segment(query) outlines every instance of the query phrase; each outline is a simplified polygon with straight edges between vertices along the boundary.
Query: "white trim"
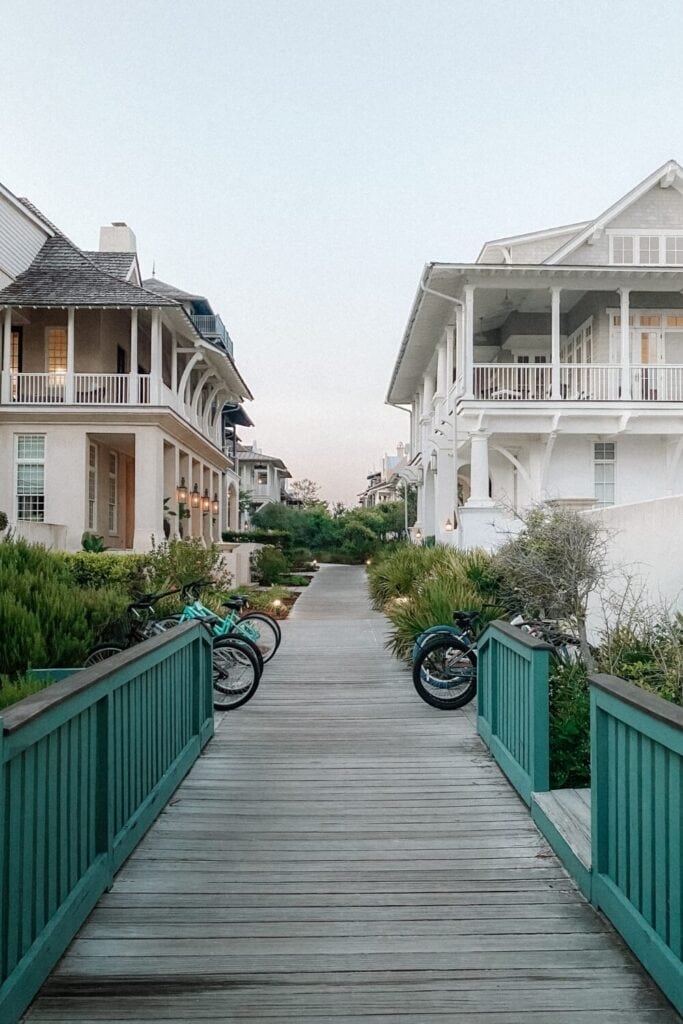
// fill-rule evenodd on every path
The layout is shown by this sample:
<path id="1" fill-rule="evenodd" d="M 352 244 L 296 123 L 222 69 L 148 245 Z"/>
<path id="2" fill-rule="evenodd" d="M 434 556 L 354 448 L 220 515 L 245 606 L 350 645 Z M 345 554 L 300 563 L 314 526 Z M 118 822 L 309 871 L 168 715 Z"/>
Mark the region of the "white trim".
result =
<path id="1" fill-rule="evenodd" d="M 110 449 L 107 454 L 108 465 L 107 470 L 107 528 L 110 536 L 118 534 L 119 506 L 119 457 L 118 452 Z M 114 483 L 114 502 L 111 501 L 111 488 L 112 480 Z M 112 457 L 114 461 L 114 472 L 111 471 Z"/>
<path id="2" fill-rule="evenodd" d="M 54 236 L 55 232 L 44 220 L 27 207 L 8 189 L 0 183 L 0 194 L 28 219 L 37 226 L 50 237 Z"/>
<path id="3" fill-rule="evenodd" d="M 573 231 L 577 232 L 589 225 L 591 221 L 584 221 L 572 224 L 564 225 L 552 228 L 540 230 L 519 235 L 487 240 L 483 244 L 477 260 L 489 246 L 494 247 L 503 247 L 512 246 L 559 236 Z"/>

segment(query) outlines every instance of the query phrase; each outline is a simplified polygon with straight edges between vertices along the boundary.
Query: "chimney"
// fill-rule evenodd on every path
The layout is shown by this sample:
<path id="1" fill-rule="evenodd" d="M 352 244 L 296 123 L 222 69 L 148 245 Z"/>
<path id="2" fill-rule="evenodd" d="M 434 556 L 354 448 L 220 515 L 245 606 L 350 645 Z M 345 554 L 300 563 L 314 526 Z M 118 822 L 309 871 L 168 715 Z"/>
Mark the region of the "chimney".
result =
<path id="1" fill-rule="evenodd" d="M 100 230 L 99 252 L 136 252 L 136 240 L 134 232 L 129 228 L 125 222 L 112 222 L 111 225 L 102 226 Z"/>
<path id="2" fill-rule="evenodd" d="M 403 442 L 399 442 L 397 445 L 397 456 L 402 459 L 404 452 L 404 446 Z"/>

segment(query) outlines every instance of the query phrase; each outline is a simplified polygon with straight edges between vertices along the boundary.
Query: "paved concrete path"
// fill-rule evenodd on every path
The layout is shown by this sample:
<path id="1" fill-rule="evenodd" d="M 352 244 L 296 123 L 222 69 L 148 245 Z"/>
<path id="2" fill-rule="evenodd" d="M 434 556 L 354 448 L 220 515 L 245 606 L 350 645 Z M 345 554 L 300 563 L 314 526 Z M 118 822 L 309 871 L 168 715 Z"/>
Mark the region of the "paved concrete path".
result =
<path id="1" fill-rule="evenodd" d="M 472 711 L 443 714 L 420 702 L 405 671 L 383 649 L 387 621 L 369 609 L 363 569 L 325 566 L 284 625 L 283 645 L 250 704 L 224 717 L 214 740 L 78 935 L 26 1018 L 31 1022 L 196 1022 L 342 1024 L 666 1024 L 679 1020 L 615 935 L 577 892 L 474 732 Z"/>

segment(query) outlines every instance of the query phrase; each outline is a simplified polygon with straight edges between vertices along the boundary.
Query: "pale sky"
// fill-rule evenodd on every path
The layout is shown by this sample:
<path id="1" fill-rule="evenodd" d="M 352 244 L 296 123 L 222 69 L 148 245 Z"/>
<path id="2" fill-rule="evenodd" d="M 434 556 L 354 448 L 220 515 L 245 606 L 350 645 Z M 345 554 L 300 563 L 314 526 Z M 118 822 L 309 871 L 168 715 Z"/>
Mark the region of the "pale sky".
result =
<path id="1" fill-rule="evenodd" d="M 2 59 L 0 82 L 0 182 L 31 199 L 83 248 L 97 248 L 99 225 L 123 219 L 136 231 L 143 274 L 149 276 L 154 259 L 159 278 L 206 295 L 229 326 L 241 371 L 257 399 L 247 407 L 257 426 L 243 437 L 284 458 L 295 477 L 309 477 L 321 483 L 324 497 L 353 504 L 368 474 L 408 431 L 408 415 L 384 406 L 388 382 L 424 262 L 474 260 L 483 240 L 593 217 L 669 157 L 683 160 L 683 4 L 678 0 L 178 0 L 81 0 L 0 0 Z"/>

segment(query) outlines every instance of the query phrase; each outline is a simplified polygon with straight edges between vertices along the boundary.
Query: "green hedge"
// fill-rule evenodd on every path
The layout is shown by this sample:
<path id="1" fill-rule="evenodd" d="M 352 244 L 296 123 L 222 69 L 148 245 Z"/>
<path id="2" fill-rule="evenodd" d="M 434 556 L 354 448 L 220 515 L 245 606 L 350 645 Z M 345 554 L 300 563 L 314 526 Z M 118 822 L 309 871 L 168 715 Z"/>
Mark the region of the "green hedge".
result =
<path id="1" fill-rule="evenodd" d="M 227 543 L 257 543 L 274 545 L 286 549 L 290 548 L 292 544 L 292 536 L 288 531 L 278 530 L 253 530 L 251 531 L 227 531 L 222 533 L 222 540 Z"/>
<path id="2" fill-rule="evenodd" d="M 151 560 L 149 555 L 137 554 L 80 553 L 69 553 L 61 552 L 52 554 L 65 568 L 76 586 L 86 588 L 121 587 L 133 597 L 145 592 L 149 589 L 146 583 L 145 570 L 149 569 Z"/>

